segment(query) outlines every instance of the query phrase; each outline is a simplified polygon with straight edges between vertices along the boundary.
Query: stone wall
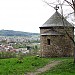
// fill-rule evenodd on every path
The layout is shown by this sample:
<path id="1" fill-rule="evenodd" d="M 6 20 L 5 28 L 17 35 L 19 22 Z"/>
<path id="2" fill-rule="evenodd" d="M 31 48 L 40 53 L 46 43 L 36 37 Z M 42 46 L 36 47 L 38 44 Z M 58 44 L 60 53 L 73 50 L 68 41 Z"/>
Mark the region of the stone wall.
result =
<path id="1" fill-rule="evenodd" d="M 62 28 L 53 28 L 55 31 L 63 33 L 65 35 L 47 35 L 43 36 L 45 35 L 41 36 L 40 35 L 41 45 L 40 43 L 41 47 L 41 56 L 44 57 L 57 57 L 68 56 L 72 56 L 73 54 L 73 43 L 65 32 L 66 31 Z M 74 29 L 72 28 L 66 28 L 67 32 L 69 33 L 71 37 L 74 37 Z M 47 29 L 40 29 L 40 33 L 42 34 L 47 31 L 50 30 L 49 28 Z M 50 39 L 50 45 L 47 44 L 47 39 Z"/>

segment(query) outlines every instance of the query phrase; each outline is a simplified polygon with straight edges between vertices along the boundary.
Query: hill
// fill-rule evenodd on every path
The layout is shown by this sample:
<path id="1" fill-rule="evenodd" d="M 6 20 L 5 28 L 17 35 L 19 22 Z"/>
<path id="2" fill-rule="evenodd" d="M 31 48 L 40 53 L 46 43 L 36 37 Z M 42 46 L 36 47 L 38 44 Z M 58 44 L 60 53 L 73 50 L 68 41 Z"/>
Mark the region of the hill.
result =
<path id="1" fill-rule="evenodd" d="M 25 32 L 20 31 L 8 30 L 0 30 L 0 36 L 28 36 L 39 35 L 39 33 L 35 33 Z"/>

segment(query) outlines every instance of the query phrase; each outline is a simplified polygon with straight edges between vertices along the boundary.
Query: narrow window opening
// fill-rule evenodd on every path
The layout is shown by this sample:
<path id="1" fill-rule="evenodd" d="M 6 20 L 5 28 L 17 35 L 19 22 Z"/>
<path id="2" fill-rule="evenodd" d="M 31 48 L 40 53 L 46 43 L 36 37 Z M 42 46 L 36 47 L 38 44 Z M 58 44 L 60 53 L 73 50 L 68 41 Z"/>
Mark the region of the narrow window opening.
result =
<path id="1" fill-rule="evenodd" d="M 50 39 L 47 39 L 47 44 L 50 45 Z"/>

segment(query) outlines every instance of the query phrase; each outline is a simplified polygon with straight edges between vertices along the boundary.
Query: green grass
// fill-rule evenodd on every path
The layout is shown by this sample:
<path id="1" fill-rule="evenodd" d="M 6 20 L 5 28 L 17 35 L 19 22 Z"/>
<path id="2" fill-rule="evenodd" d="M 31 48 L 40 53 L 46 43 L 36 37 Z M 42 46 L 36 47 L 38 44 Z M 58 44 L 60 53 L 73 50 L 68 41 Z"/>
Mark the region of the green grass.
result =
<path id="1" fill-rule="evenodd" d="M 56 66 L 50 70 L 44 73 L 40 74 L 41 75 L 75 75 L 75 64 L 73 62 L 73 58 L 65 58 L 62 62 L 62 63 Z M 61 60 L 63 59 L 58 59 Z"/>
<path id="2" fill-rule="evenodd" d="M 23 75 L 28 72 L 34 71 L 39 68 L 42 67 L 50 62 L 54 60 L 59 60 L 63 62 L 50 70 L 42 74 L 39 75 L 75 75 L 75 64 L 73 64 L 73 58 L 43 58 L 32 56 L 26 56 L 25 58 L 24 56 L 23 62 L 19 63 L 21 62 L 18 62 L 18 58 L 3 59 L 0 59 L 0 75 Z"/>
<path id="3" fill-rule="evenodd" d="M 47 64 L 50 60 L 49 58 L 43 58 L 31 56 L 26 57 L 28 56 L 26 56 L 23 60 L 23 62 L 22 63 L 18 62 L 18 59 L 16 58 L 4 59 L 0 59 L 0 75 L 23 75 L 27 72 L 34 71 L 38 68 L 39 68 Z"/>

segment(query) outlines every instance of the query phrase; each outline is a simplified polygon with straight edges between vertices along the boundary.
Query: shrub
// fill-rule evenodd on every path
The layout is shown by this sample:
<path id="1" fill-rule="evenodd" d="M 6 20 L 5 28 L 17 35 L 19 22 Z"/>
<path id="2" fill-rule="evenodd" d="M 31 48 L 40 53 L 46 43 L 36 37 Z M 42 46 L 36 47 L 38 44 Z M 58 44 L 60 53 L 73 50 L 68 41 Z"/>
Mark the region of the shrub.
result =
<path id="1" fill-rule="evenodd" d="M 16 53 L 8 51 L 6 52 L 0 52 L 0 59 L 5 58 L 15 58 L 16 57 Z"/>

